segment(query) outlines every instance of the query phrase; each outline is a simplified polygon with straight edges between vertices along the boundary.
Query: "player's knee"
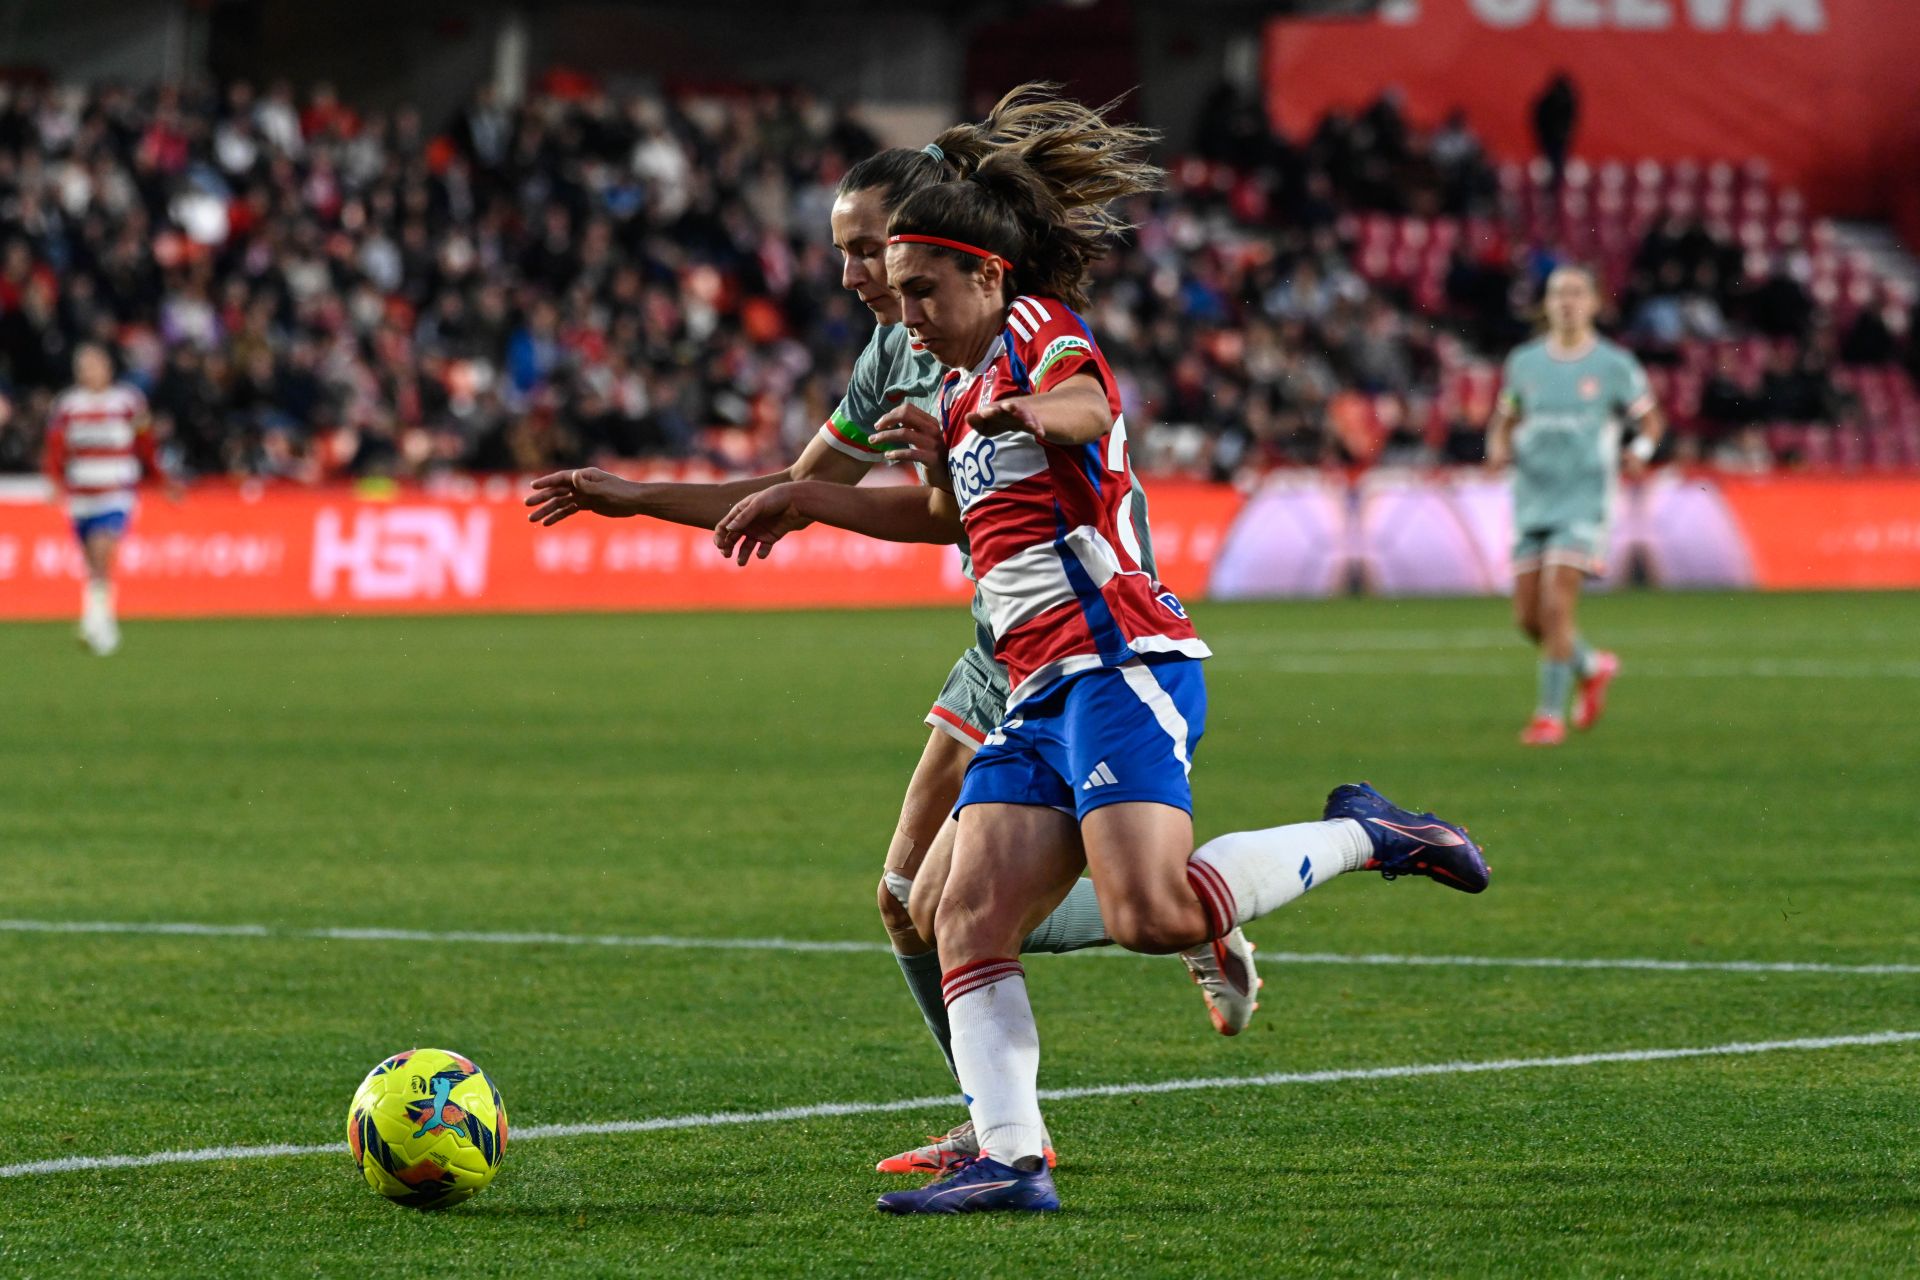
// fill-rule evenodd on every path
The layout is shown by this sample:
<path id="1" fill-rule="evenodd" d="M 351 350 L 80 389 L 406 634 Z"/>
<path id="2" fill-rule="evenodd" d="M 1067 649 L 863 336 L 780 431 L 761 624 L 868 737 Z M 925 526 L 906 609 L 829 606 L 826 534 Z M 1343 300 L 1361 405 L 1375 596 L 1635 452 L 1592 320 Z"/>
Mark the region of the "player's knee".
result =
<path id="1" fill-rule="evenodd" d="M 902 902 L 889 879 L 883 878 L 877 889 L 877 903 L 882 921 L 895 950 L 902 954 L 919 954 L 931 949 L 931 940 L 916 924 L 906 904 Z"/>
<path id="2" fill-rule="evenodd" d="M 890 929 L 902 924 L 912 924 L 905 905 L 897 894 L 890 876 L 883 876 L 877 887 L 877 904 L 881 917 Z"/>
<path id="3" fill-rule="evenodd" d="M 1200 940 L 1196 935 L 1197 922 L 1190 911 L 1181 910 L 1173 904 L 1157 902 L 1119 902 L 1109 906 L 1103 902 L 1103 912 L 1108 934 L 1116 944 L 1128 950 L 1148 954 L 1166 954 L 1183 950 Z"/>
<path id="4" fill-rule="evenodd" d="M 948 886 L 941 896 L 935 913 L 934 935 L 939 941 L 944 956 L 950 950 L 957 955 L 968 956 L 1000 954 L 1008 949 L 1006 938 L 1017 939 L 1019 931 L 1019 910 L 996 902 L 991 894 L 971 893 Z"/>

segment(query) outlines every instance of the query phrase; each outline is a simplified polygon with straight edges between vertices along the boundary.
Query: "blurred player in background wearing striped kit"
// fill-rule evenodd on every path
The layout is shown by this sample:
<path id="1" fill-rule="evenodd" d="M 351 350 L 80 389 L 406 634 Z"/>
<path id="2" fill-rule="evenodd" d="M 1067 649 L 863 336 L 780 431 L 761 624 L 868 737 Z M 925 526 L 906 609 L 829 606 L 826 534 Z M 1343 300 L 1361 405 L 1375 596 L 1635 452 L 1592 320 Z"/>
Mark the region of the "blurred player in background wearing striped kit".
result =
<path id="1" fill-rule="evenodd" d="M 1555 746 L 1565 739 L 1567 704 L 1577 678 L 1580 689 L 1573 726 L 1584 731 L 1596 724 L 1620 662 L 1613 653 L 1591 648 L 1580 638 L 1575 617 L 1583 579 L 1605 573 L 1621 466 L 1633 477 L 1645 473 L 1665 428 L 1644 370 L 1631 353 L 1599 336 L 1594 325 L 1600 301 L 1596 278 L 1582 267 L 1562 266 L 1547 279 L 1544 303 L 1549 332 L 1514 351 L 1506 362 L 1498 407 L 1487 433 L 1487 463 L 1498 471 L 1513 463 L 1515 615 L 1519 627 L 1540 649 L 1538 703 L 1521 741 L 1532 746 Z M 1621 421 L 1634 421 L 1638 434 L 1622 455 Z"/>
<path id="2" fill-rule="evenodd" d="M 117 651 L 120 641 L 113 596 L 113 573 L 117 547 L 128 526 L 135 503 L 135 489 L 144 476 L 161 474 L 144 397 L 137 389 L 115 382 L 112 359 L 103 347 L 92 343 L 80 345 L 74 357 L 75 384 L 55 399 L 48 427 L 44 454 L 46 475 L 66 496 L 68 510 L 85 559 L 86 575 L 78 635 L 92 652 L 104 656 Z"/>

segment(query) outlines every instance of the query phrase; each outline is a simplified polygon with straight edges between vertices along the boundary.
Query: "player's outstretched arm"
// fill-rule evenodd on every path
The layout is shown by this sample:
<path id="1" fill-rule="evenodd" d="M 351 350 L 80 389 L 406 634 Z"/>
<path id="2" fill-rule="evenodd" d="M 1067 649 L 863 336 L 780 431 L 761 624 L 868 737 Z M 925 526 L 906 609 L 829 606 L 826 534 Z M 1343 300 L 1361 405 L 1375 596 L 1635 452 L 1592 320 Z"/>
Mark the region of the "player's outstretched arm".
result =
<path id="1" fill-rule="evenodd" d="M 1100 380 L 1089 374 L 1074 374 L 1049 391 L 1033 395 L 1009 397 L 991 402 L 983 411 L 968 414 L 968 424 L 991 435 L 1014 430 L 1025 431 L 1050 444 L 1073 446 L 1097 440 L 1113 428 L 1114 415 Z"/>
<path id="2" fill-rule="evenodd" d="M 616 518 L 642 516 L 702 528 L 712 528 L 744 498 L 771 487 L 794 480 L 816 480 L 845 485 L 857 484 L 868 471 L 868 464 L 840 453 L 815 437 L 792 467 L 782 472 L 714 484 L 629 481 L 602 469 L 589 467 L 556 472 L 533 480 L 525 505 L 532 509 L 528 521 L 550 526 L 581 512 Z"/>
<path id="3" fill-rule="evenodd" d="M 715 526 L 715 544 L 742 565 L 755 556 L 764 559 L 781 537 L 807 523 L 823 523 L 882 540 L 901 542 L 955 543 L 963 537 L 959 510 L 951 492 L 935 486 L 899 486 L 884 488 L 858 488 L 804 480 L 775 486 L 743 500 Z"/>

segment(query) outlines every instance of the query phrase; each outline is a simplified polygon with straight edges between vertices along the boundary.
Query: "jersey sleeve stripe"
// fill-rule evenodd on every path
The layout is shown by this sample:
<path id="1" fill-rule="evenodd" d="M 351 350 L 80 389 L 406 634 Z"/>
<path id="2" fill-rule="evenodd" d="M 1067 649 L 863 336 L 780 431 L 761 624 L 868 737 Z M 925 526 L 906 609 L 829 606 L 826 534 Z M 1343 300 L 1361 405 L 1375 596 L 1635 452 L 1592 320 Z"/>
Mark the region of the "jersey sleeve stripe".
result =
<path id="1" fill-rule="evenodd" d="M 873 446 L 869 441 L 867 430 L 836 410 L 822 428 L 828 434 L 830 442 L 837 441 L 867 456 L 878 457 L 883 451 Z"/>
<path id="2" fill-rule="evenodd" d="M 885 455 L 870 445 L 863 445 L 856 439 L 842 435 L 840 429 L 827 421 L 820 429 L 820 438 L 852 459 L 859 459 L 863 462 L 877 462 Z"/>
<path id="3" fill-rule="evenodd" d="M 1628 406 L 1627 413 L 1630 418 L 1636 419 L 1644 416 L 1653 411 L 1657 405 L 1657 400 L 1650 390 Z"/>
<path id="4" fill-rule="evenodd" d="M 1017 305 L 1008 315 L 1008 324 L 1023 340 L 1032 341 L 1034 337 L 1034 330 L 1030 327 L 1025 318 L 1019 311 Z"/>
<path id="5" fill-rule="evenodd" d="M 1052 316 L 1043 303 L 1037 298 L 1025 296 L 1016 299 L 1015 305 L 1029 308 L 1036 325 L 1051 321 Z"/>

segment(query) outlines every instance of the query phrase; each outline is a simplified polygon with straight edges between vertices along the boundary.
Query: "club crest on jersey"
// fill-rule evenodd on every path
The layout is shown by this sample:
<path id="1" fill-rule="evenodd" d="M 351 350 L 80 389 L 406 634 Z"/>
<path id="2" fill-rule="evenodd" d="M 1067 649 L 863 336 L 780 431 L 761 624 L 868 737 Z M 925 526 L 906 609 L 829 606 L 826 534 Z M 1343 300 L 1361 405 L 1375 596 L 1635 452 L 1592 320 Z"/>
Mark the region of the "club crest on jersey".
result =
<path id="1" fill-rule="evenodd" d="M 1592 400 L 1598 397 L 1600 390 L 1600 385 L 1598 379 L 1588 375 L 1582 379 L 1579 385 L 1579 391 L 1583 400 Z"/>

